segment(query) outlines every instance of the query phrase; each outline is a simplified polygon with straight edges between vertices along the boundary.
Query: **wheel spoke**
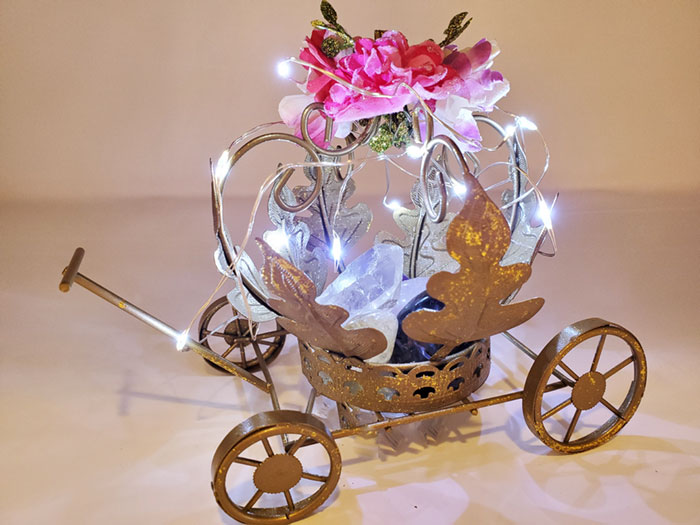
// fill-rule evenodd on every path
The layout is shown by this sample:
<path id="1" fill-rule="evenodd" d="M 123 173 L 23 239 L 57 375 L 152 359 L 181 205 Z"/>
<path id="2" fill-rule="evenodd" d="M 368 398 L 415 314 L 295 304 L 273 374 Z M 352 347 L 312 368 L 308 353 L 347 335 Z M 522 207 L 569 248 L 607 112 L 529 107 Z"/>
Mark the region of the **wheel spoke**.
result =
<path id="1" fill-rule="evenodd" d="M 623 414 L 610 403 L 605 399 L 603 397 L 600 402 L 617 417 L 626 421 L 626 419 L 623 415 Z"/>
<path id="2" fill-rule="evenodd" d="M 290 512 L 294 510 L 294 503 L 291 495 L 289 490 L 285 490 L 284 493 L 285 499 L 287 503 Z"/>
<path id="3" fill-rule="evenodd" d="M 599 362 L 602 352 L 604 344 L 606 338 L 606 334 L 602 334 L 599 341 L 597 346 L 596 351 L 591 367 L 590 371 L 592 372 L 596 371 L 596 368 Z"/>
<path id="4" fill-rule="evenodd" d="M 547 384 L 543 392 L 543 394 L 555 391 L 557 391 L 568 386 L 573 386 L 573 384 L 570 385 L 562 381 L 558 381 L 558 382 Z"/>
<path id="5" fill-rule="evenodd" d="M 225 358 L 238 346 L 237 343 L 235 343 L 230 346 L 229 347 L 226 351 L 221 354 L 221 357 Z"/>
<path id="6" fill-rule="evenodd" d="M 628 365 L 634 361 L 634 356 L 632 355 L 618 364 L 603 375 L 607 379 L 624 368 Z"/>
<path id="7" fill-rule="evenodd" d="M 273 456 L 274 452 L 267 438 L 263 438 L 261 441 L 266 452 L 268 456 L 269 457 Z"/>
<path id="8" fill-rule="evenodd" d="M 572 403 L 572 399 L 569 398 L 553 408 L 548 411 L 542 415 L 542 421 L 543 421 L 554 415 L 560 411 L 567 407 Z"/>
<path id="9" fill-rule="evenodd" d="M 245 353 L 245 347 L 242 345 L 238 345 L 240 349 L 241 360 L 241 364 L 243 368 L 247 368 L 248 367 L 247 360 Z"/>
<path id="10" fill-rule="evenodd" d="M 273 340 L 274 341 L 270 341 L 256 340 L 256 342 L 260 345 L 264 345 L 271 346 L 277 344 L 277 342 Z"/>
<path id="11" fill-rule="evenodd" d="M 273 330 L 275 331 L 271 331 L 262 333 L 258 333 L 256 336 L 257 339 L 260 339 L 272 337 L 277 337 L 285 334 L 287 332 L 284 330 Z"/>
<path id="12" fill-rule="evenodd" d="M 563 442 L 565 444 L 569 443 L 570 439 L 572 436 L 576 426 L 579 418 L 582 411 L 581 409 L 577 409 L 568 428 L 565 436 Z"/>
<path id="13" fill-rule="evenodd" d="M 557 366 L 560 366 L 574 381 L 578 381 L 579 377 L 577 374 L 562 361 L 560 361 Z"/>
<path id="14" fill-rule="evenodd" d="M 305 472 L 303 472 L 301 476 L 302 478 L 314 481 L 323 482 L 329 481 L 328 480 L 328 476 L 323 476 Z"/>
<path id="15" fill-rule="evenodd" d="M 292 455 L 294 455 L 305 443 L 308 439 L 308 437 L 306 436 L 300 436 L 300 438 L 293 443 L 291 445 L 287 451 L 287 454 Z"/>
<path id="16" fill-rule="evenodd" d="M 258 489 L 256 492 L 244 507 L 243 510 L 246 511 L 250 510 L 260 498 L 263 494 L 262 490 Z"/>
<path id="17" fill-rule="evenodd" d="M 243 457 L 238 457 L 233 460 L 234 463 L 236 463 L 253 467 L 258 467 L 261 463 L 261 461 L 253 459 L 251 459 Z"/>

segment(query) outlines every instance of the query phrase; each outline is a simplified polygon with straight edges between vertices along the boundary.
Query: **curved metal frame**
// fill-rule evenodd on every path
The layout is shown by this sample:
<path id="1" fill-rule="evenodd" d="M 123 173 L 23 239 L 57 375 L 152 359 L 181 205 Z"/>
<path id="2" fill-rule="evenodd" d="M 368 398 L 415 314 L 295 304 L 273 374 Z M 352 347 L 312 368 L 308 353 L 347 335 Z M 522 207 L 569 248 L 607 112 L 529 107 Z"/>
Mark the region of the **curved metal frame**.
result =
<path id="1" fill-rule="evenodd" d="M 319 111 L 323 116 L 326 122 L 325 134 L 324 138 L 326 142 L 330 142 L 332 135 L 333 119 L 325 114 L 322 103 L 317 102 L 308 105 L 302 112 L 300 125 L 302 136 L 307 143 L 319 154 L 336 157 L 339 157 L 350 153 L 369 140 L 375 133 L 379 125 L 379 118 L 377 117 L 371 119 L 356 139 L 345 147 L 333 150 L 326 149 L 319 146 L 312 140 L 308 128 L 310 116 L 314 111 Z"/>
<path id="2" fill-rule="evenodd" d="M 238 255 L 234 246 L 230 243 L 224 223 L 223 208 L 223 194 L 226 182 L 234 166 L 248 151 L 261 144 L 277 140 L 292 143 L 303 148 L 315 163 L 321 162 L 318 156 L 308 143 L 296 136 L 285 133 L 270 133 L 253 138 L 237 149 L 231 159 L 225 176 L 218 180 L 213 175 L 212 180 L 212 199 L 214 226 L 214 231 L 222 250 L 226 264 L 235 273 L 233 262 Z M 307 200 L 296 206 L 290 206 L 284 202 L 281 196 L 282 189 L 293 173 L 293 169 L 286 170 L 276 182 L 273 187 L 273 195 L 278 205 L 286 211 L 294 213 L 301 212 L 308 208 L 319 195 L 323 178 L 320 167 L 314 166 L 316 173 L 316 180 L 312 191 Z M 277 313 L 273 308 L 269 307 L 262 293 L 242 275 L 242 281 L 248 292 L 256 301 Z"/>
<path id="3" fill-rule="evenodd" d="M 310 115 L 315 111 L 320 111 L 326 120 L 326 137 L 332 129 L 332 119 L 324 114 L 322 103 L 312 103 L 306 107 L 302 113 L 301 125 L 302 139 L 286 133 L 270 133 L 253 138 L 235 151 L 231 159 L 226 175 L 219 180 L 212 178 L 212 197 L 215 235 L 220 243 L 225 262 L 230 267 L 238 254 L 228 237 L 223 218 L 223 194 L 225 185 L 234 166 L 248 151 L 264 143 L 279 140 L 298 145 L 306 151 L 313 163 L 320 163 L 320 155 L 339 157 L 346 155 L 352 158 L 355 149 L 369 140 L 378 128 L 379 118 L 372 119 L 355 139 L 347 138 L 348 146 L 334 150 L 319 147 L 311 139 L 308 129 Z M 437 170 L 439 198 L 438 202 L 432 202 L 427 183 L 429 168 L 436 147 L 441 144 L 443 153 L 449 149 L 456 158 L 464 176 L 471 172 L 464 155 L 452 138 L 442 135 L 433 138 L 434 123 L 432 117 L 416 107 L 412 113 L 414 131 L 413 140 L 425 148 L 419 179 L 423 192 L 426 214 L 432 222 L 441 222 L 445 218 L 447 207 L 447 192 L 443 170 Z M 513 199 L 518 198 L 521 190 L 525 185 L 525 178 L 520 171 L 527 169 L 527 161 L 522 148 L 516 136 L 509 137 L 498 123 L 483 115 L 474 115 L 475 120 L 489 125 L 500 134 L 510 151 L 510 176 L 513 186 Z M 298 205 L 290 205 L 283 200 L 281 192 L 293 174 L 294 168 L 286 169 L 273 184 L 272 194 L 276 203 L 282 210 L 292 213 L 298 213 L 305 210 L 320 196 L 323 177 L 321 168 L 317 165 L 312 168 L 315 172 L 314 186 L 308 198 Z M 259 303 L 278 314 L 267 302 L 261 290 L 241 276 L 248 293 Z M 521 204 L 512 206 L 512 210 L 507 218 L 512 232 L 516 231 Z M 422 139 L 420 129 L 420 114 L 425 116 L 426 136 Z M 533 258 L 544 238 L 543 232 L 536 242 Z M 478 159 L 472 154 L 466 154 L 477 167 Z M 352 173 L 350 166 L 344 179 Z"/>
<path id="4" fill-rule="evenodd" d="M 439 202 L 435 203 L 431 202 L 427 179 L 429 167 L 435 148 L 439 145 L 448 150 L 454 155 L 462 171 L 463 180 L 470 171 L 465 159 L 456 143 L 450 138 L 444 135 L 440 135 L 433 138 L 427 143 L 421 164 L 419 180 L 421 187 L 425 206 L 424 208 L 430 220 L 437 223 L 442 222 L 446 216 L 448 199 L 447 194 L 447 190 L 442 170 L 437 170 L 439 186 L 440 198 Z M 437 206 L 439 211 L 435 212 Z"/>

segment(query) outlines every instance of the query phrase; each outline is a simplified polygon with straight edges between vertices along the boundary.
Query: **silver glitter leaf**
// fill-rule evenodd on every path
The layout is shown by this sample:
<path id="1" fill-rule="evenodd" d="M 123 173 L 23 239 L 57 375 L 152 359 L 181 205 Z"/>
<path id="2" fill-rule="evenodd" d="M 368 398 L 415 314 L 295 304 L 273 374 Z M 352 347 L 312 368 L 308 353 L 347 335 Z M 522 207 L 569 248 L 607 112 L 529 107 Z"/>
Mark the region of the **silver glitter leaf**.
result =
<path id="1" fill-rule="evenodd" d="M 352 246 L 369 230 L 372 219 L 372 214 L 368 206 L 363 203 L 359 203 L 352 207 L 347 208 L 347 202 L 355 190 L 355 184 L 353 180 L 342 180 L 340 169 L 334 166 L 321 167 L 323 183 L 319 197 L 308 209 L 310 215 L 298 218 L 309 226 L 311 237 L 308 245 L 320 249 L 327 254 L 330 246 L 332 233 L 337 234 L 345 250 Z M 307 187 L 296 187 L 293 191 L 298 200 L 306 200 L 311 190 Z M 310 181 L 315 181 L 315 170 L 311 168 L 304 168 L 305 175 Z M 334 162 L 334 157 L 320 155 L 320 160 L 324 162 Z M 311 161 L 311 157 L 307 157 L 307 162 Z"/>
<path id="2" fill-rule="evenodd" d="M 268 214 L 272 223 L 277 226 L 277 231 L 283 232 L 286 236 L 287 240 L 286 244 L 274 243 L 275 231 L 268 231 L 263 234 L 263 239 L 269 244 L 276 247 L 277 253 L 301 270 L 310 278 L 318 291 L 323 290 L 327 274 L 326 251 L 309 245 L 309 241 L 311 236 L 309 226 L 294 214 L 281 209 L 271 194 L 268 203 Z M 289 204 L 296 204 L 293 192 L 285 186 L 282 190 L 282 199 Z"/>
<path id="3" fill-rule="evenodd" d="M 448 254 L 446 243 L 446 232 L 455 215 L 449 212 L 441 223 L 434 223 L 427 218 L 423 209 L 419 207 L 412 209 L 401 207 L 393 212 L 394 221 L 405 234 L 403 238 L 399 239 L 387 232 L 380 232 L 376 237 L 376 242 L 394 244 L 402 248 L 404 255 L 404 274 L 410 278 L 424 276 L 429 276 L 441 271 L 455 272 L 459 267 L 459 263 Z"/>
<path id="4" fill-rule="evenodd" d="M 500 264 L 503 266 L 519 263 L 531 264 L 538 250 L 542 237 L 545 232 L 545 225 L 536 219 L 538 204 L 537 199 L 533 191 L 533 193 L 518 203 L 519 208 L 515 226 L 512 233 L 511 243 Z"/>
<path id="5" fill-rule="evenodd" d="M 227 295 L 230 304 L 242 315 L 255 322 L 263 322 L 276 319 L 278 316 L 264 305 L 258 302 L 250 293 L 246 293 L 244 298 L 238 286 L 238 281 L 226 264 L 222 251 L 219 247 L 215 253 L 215 261 L 217 266 L 221 272 L 232 279 L 235 284 L 233 289 Z M 252 260 L 244 251 L 237 265 L 237 268 L 243 278 L 255 288 L 255 292 L 266 300 L 269 298 L 269 292 L 261 276 L 259 271 Z M 241 248 L 236 247 L 237 251 Z"/>

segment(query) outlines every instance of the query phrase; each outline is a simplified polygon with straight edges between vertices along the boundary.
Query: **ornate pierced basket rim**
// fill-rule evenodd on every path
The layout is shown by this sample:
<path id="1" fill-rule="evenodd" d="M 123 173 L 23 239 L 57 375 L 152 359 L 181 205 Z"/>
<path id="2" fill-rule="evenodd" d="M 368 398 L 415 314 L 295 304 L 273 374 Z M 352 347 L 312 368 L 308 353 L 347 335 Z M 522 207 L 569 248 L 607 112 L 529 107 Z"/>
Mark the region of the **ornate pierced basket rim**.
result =
<path id="1" fill-rule="evenodd" d="M 439 368 L 473 351 L 475 344 L 484 342 L 488 339 L 485 338 L 480 340 L 470 341 L 467 347 L 438 361 L 433 361 L 427 360 L 408 363 L 374 363 L 362 360 L 358 358 L 346 356 L 342 354 L 310 344 L 300 340 L 299 343 L 306 346 L 315 351 L 320 351 L 330 355 L 336 362 L 341 361 L 357 361 L 362 367 L 369 368 L 392 368 L 402 372 L 406 372 L 420 366 L 430 365 Z"/>

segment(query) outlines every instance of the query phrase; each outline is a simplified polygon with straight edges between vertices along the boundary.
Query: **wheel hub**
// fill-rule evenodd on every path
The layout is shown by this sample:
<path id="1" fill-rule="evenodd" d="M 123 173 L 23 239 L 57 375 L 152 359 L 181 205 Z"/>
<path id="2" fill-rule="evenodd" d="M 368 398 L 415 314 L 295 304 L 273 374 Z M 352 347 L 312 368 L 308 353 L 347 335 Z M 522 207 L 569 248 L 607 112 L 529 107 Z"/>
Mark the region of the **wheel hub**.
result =
<path id="1" fill-rule="evenodd" d="M 228 345 L 233 345 L 237 339 L 241 338 L 244 331 L 247 331 L 247 321 L 245 320 L 236 319 L 227 324 L 224 330 L 224 339 Z M 244 323 L 244 327 L 240 325 Z M 255 327 L 255 324 L 252 325 Z"/>
<path id="2" fill-rule="evenodd" d="M 286 454 L 276 454 L 265 459 L 256 470 L 253 477 L 254 483 L 257 488 L 267 493 L 279 493 L 291 489 L 300 481 L 302 473 L 302 466 L 300 462 L 296 457 Z"/>
<path id="3" fill-rule="evenodd" d="M 586 410 L 591 409 L 601 401 L 605 392 L 606 386 L 606 379 L 600 372 L 588 372 L 580 377 L 574 386 L 572 394 L 572 402 L 577 409 Z"/>

